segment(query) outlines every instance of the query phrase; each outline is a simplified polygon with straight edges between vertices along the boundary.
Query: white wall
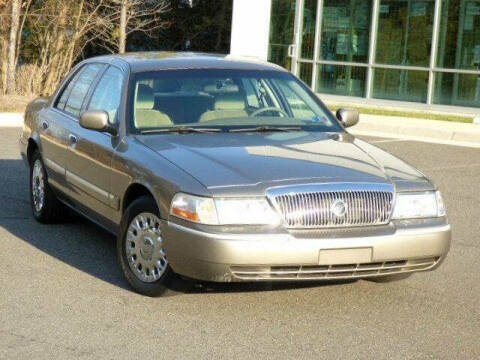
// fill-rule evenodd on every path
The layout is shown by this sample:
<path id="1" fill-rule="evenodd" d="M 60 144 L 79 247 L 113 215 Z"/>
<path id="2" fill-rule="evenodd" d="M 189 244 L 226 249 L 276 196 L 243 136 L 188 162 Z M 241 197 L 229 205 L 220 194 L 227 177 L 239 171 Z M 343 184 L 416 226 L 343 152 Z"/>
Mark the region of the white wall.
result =
<path id="1" fill-rule="evenodd" d="M 270 20 L 271 4 L 271 0 L 234 0 L 233 5 L 232 30 L 231 41 L 231 54 L 234 55 L 255 57 L 263 60 L 267 60 L 268 54 Z"/>

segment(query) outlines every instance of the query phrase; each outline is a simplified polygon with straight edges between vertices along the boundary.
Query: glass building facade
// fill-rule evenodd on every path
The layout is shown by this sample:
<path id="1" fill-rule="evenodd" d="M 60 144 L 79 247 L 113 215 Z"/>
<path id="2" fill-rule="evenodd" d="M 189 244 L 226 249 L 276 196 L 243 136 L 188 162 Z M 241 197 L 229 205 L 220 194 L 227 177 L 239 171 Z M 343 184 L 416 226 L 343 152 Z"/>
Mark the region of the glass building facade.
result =
<path id="1" fill-rule="evenodd" d="M 288 68 L 319 93 L 375 99 L 383 99 L 433 104 L 473 107 L 480 107 L 480 0 L 272 0 L 269 52 L 269 60 Z"/>

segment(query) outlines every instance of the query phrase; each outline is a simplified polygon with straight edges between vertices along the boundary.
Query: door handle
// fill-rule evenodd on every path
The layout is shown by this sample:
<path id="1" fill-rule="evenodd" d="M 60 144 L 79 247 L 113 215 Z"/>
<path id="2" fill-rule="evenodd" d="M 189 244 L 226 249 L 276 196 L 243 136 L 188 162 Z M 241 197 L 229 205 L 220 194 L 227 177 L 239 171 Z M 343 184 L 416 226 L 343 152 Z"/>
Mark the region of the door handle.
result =
<path id="1" fill-rule="evenodd" d="M 287 55 L 290 57 L 294 57 L 295 55 L 296 49 L 296 45 L 294 44 L 290 44 L 287 49 Z"/>
<path id="2" fill-rule="evenodd" d="M 71 134 L 69 136 L 70 143 L 73 145 L 75 145 L 77 142 L 77 137 L 75 135 Z"/>
<path id="3" fill-rule="evenodd" d="M 44 120 L 42 123 L 42 127 L 44 131 L 45 130 L 47 129 L 49 125 L 47 121 Z"/>

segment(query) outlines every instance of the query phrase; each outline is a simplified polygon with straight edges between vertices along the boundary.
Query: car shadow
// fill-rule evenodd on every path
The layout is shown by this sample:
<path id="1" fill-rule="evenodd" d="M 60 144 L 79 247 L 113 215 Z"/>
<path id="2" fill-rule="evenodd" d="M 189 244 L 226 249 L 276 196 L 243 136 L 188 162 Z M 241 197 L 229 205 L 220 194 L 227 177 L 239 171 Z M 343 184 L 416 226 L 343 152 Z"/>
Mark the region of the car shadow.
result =
<path id="1" fill-rule="evenodd" d="M 69 214 L 63 222 L 52 225 L 43 225 L 35 221 L 31 213 L 29 195 L 28 171 L 22 160 L 14 159 L 0 159 L 0 222 L 0 226 L 18 239 L 27 243 L 41 251 L 83 272 L 121 288 L 131 290 L 129 285 L 124 278 L 117 261 L 115 241 L 115 236 L 106 231 L 82 217 L 74 214 Z M 353 281 L 305 282 L 274 282 L 232 283 L 212 283 L 189 280 L 178 277 L 168 285 L 168 290 L 165 296 L 175 296 L 183 294 L 205 294 L 234 293 L 288 290 L 349 283 Z"/>
<path id="2" fill-rule="evenodd" d="M 0 221 L 0 226 L 18 239 L 26 242 L 41 251 L 73 267 L 102 280 L 126 289 L 130 289 L 128 284 L 124 279 L 116 260 L 115 237 L 111 234 L 78 215 L 68 214 L 62 222 L 50 225 L 39 224 L 34 219 L 30 209 L 28 170 L 22 160 L 13 159 L 9 160 L 1 159 L 0 164 Z"/>
<path id="3" fill-rule="evenodd" d="M 271 282 L 266 281 L 252 282 L 242 282 L 222 283 L 206 282 L 181 279 L 177 279 L 171 284 L 169 284 L 169 291 L 165 296 L 174 296 L 180 294 L 211 294 L 234 293 L 263 292 L 270 292 L 312 288 L 350 284 L 354 283 L 358 280 L 349 280 L 309 281 L 295 282 L 291 281 Z"/>

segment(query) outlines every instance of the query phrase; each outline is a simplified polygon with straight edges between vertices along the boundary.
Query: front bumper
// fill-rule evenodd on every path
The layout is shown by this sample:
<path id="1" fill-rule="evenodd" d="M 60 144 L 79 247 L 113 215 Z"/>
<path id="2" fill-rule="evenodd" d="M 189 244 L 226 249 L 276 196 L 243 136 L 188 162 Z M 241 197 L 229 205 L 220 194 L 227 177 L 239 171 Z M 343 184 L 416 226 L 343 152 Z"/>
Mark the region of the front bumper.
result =
<path id="1" fill-rule="evenodd" d="M 287 232 L 278 234 L 231 234 L 208 232 L 168 222 L 164 224 L 165 247 L 170 264 L 176 273 L 195 279 L 218 282 L 272 280 L 311 280 L 361 278 L 435 269 L 442 262 L 449 250 L 451 238 L 451 229 L 447 222 L 435 220 L 431 222 L 425 221 L 418 224 L 404 223 L 391 226 L 388 232 L 369 235 L 368 231 L 354 236 L 344 235 L 323 237 L 318 235 L 301 237 Z"/>

